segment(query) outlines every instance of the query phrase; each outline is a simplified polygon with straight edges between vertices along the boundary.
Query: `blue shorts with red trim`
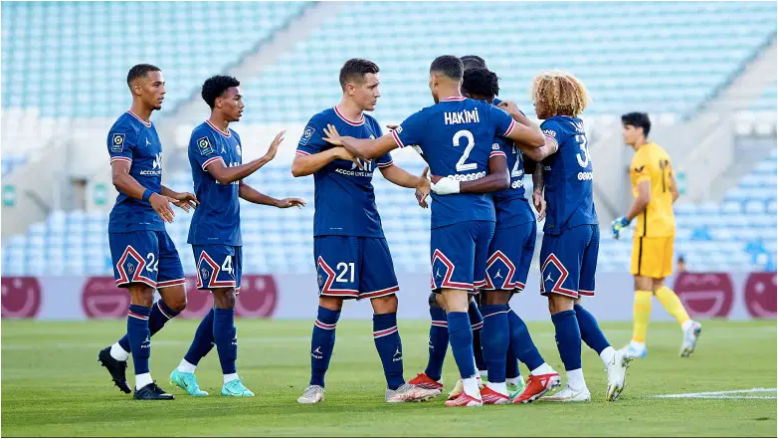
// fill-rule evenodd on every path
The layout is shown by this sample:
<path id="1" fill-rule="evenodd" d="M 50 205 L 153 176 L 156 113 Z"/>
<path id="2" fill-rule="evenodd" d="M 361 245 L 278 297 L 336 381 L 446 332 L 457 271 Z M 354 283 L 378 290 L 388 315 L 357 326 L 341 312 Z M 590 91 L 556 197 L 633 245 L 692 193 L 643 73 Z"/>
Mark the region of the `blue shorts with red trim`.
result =
<path id="1" fill-rule="evenodd" d="M 344 236 L 316 236 L 314 240 L 314 252 L 319 290 L 319 295 L 326 296 L 341 297 L 345 299 L 370 299 L 395 294 L 399 288 L 386 238 L 379 238 Z"/>
<path id="2" fill-rule="evenodd" d="M 133 231 L 124 233 L 109 233 L 109 243 L 113 264 L 113 270 L 117 286 L 126 288 L 132 283 L 142 283 L 157 289 L 181 285 L 185 284 L 184 274 L 179 255 L 173 242 L 165 231 Z"/>
<path id="3" fill-rule="evenodd" d="M 221 288 L 233 288 L 237 291 L 240 290 L 242 271 L 242 247 L 237 246 L 219 245 L 192 245 L 197 271 L 197 289 L 207 290 Z"/>
<path id="4" fill-rule="evenodd" d="M 536 234 L 536 222 L 528 222 L 517 226 L 497 229 L 491 242 L 489 250 L 489 257 L 486 264 L 486 284 L 481 290 L 506 290 L 518 292 L 524 289 L 535 248 Z"/>
<path id="5" fill-rule="evenodd" d="M 593 296 L 595 291 L 595 277 L 599 246 L 599 229 L 597 225 L 582 225 L 567 230 L 559 235 L 544 234 L 541 251 L 541 294 L 555 293 L 577 299 L 579 295 L 588 296 Z"/>
<path id="6" fill-rule="evenodd" d="M 486 285 L 485 272 L 489 246 L 495 231 L 495 223 L 490 221 L 467 221 L 446 226 L 431 229 L 431 289 L 437 293 L 441 288 L 465 290 L 475 293 L 477 289 L 481 288 Z"/>

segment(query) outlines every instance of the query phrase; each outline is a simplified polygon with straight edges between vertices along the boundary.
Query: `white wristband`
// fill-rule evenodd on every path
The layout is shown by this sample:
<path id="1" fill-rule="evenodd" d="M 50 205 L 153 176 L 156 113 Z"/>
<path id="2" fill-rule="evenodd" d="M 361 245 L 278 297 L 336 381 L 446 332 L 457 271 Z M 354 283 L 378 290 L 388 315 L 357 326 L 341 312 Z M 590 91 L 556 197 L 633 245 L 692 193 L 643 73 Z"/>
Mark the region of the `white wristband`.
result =
<path id="1" fill-rule="evenodd" d="M 441 178 L 437 183 L 431 183 L 430 189 L 435 193 L 439 195 L 455 194 L 460 192 L 460 182 L 449 177 Z"/>

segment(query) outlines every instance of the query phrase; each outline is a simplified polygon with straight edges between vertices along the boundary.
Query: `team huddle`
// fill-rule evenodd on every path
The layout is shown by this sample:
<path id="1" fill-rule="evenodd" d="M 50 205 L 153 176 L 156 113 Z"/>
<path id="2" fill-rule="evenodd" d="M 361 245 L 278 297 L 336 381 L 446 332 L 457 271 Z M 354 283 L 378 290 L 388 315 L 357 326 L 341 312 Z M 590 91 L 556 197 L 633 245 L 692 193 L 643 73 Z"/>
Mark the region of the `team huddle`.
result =
<path id="1" fill-rule="evenodd" d="M 386 378 L 385 400 L 390 403 L 425 401 L 443 394 L 442 369 L 449 343 L 461 377 L 444 403 L 448 406 L 545 402 L 582 402 L 591 400 L 581 366 L 582 341 L 598 353 L 607 370 L 606 400 L 617 400 L 626 386 L 626 370 L 632 357 L 640 356 L 636 339 L 628 350 L 613 349 L 594 318 L 580 303 L 581 296 L 594 296 L 600 230 L 593 200 L 592 163 L 581 115 L 590 99 L 584 85 L 570 73 L 542 72 L 533 81 L 532 96 L 540 126 L 532 121 L 512 102 L 499 100 L 499 79 L 478 56 L 440 56 L 431 63 L 429 85 L 434 103 L 384 131 L 375 119 L 364 112 L 374 111 L 380 94 L 379 66 L 365 59 L 349 59 L 341 70 L 339 79 L 344 96 L 339 104 L 313 116 L 304 129 L 291 170 L 294 177 L 315 176 L 314 255 L 320 301 L 311 339 L 311 378 L 298 403 L 315 405 L 325 399 L 325 377 L 335 345 L 337 325 L 344 299 L 369 299 L 373 308 L 373 336 Z M 114 184 L 120 192 L 110 216 L 109 237 L 117 286 L 128 289 L 131 297 L 125 337 L 98 354 L 117 386 L 126 393 L 133 392 L 125 377 L 129 355 L 133 357 L 136 399 L 174 399 L 150 378 L 151 337 L 187 306 L 183 268 L 177 252 L 163 225 L 175 218 L 170 203 L 193 213 L 188 239 L 197 268 L 197 288 L 212 292 L 214 308 L 203 318 L 181 363 L 170 375 L 170 382 L 193 396 L 206 396 L 195 376 L 196 367 L 215 345 L 224 377 L 222 396 L 254 396 L 236 372 L 238 344 L 234 318 L 235 301 L 239 299 L 242 265 L 239 199 L 280 208 L 306 206 L 301 198 L 276 199 L 255 190 L 243 181 L 274 158 L 285 132 L 278 133 L 264 156 L 243 164 L 241 138 L 229 125 L 241 119 L 244 106 L 236 78 L 214 75 L 203 84 L 202 97 L 211 109 L 210 118 L 193 130 L 188 149 L 195 193 L 173 191 L 161 184 L 162 148 L 150 115 L 161 108 L 166 86 L 160 69 L 146 64 L 132 67 L 127 78 L 134 105 L 112 126 L 108 138 Z M 375 200 L 372 179 L 376 168 L 393 184 L 414 190 L 420 207 L 431 207 L 429 360 L 426 370 L 407 382 L 403 375 L 403 348 L 397 321 L 399 285 Z M 567 381 L 562 391 L 547 394 L 562 384 L 560 375 L 542 358 L 521 318 L 509 305 L 510 298 L 524 289 L 535 248 L 537 216 L 546 218 L 540 255 L 541 293 L 546 296 Z M 429 165 L 421 175 L 413 175 L 392 162 L 391 150 L 413 147 Z M 685 316 L 684 330 L 693 332 L 689 353 L 693 350 L 700 326 Z M 524 190 L 524 173 L 533 175 L 534 191 L 531 204 Z M 637 215 L 631 212 L 612 226 L 615 235 Z M 519 361 L 530 371 L 526 381 L 520 376 Z M 154 290 L 162 297 L 154 303 Z"/>

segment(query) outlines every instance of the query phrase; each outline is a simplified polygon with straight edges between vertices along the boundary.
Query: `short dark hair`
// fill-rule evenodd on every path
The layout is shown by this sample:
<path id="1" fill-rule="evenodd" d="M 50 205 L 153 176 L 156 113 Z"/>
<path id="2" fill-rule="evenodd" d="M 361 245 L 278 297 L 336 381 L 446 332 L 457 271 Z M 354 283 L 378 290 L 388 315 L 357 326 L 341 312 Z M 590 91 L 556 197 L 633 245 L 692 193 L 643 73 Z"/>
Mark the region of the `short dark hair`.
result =
<path id="1" fill-rule="evenodd" d="M 649 118 L 648 114 L 639 112 L 631 112 L 621 116 L 622 126 L 630 125 L 636 128 L 643 128 L 643 136 L 648 136 L 651 128 L 651 122 Z"/>
<path id="2" fill-rule="evenodd" d="M 430 68 L 430 72 L 438 72 L 451 79 L 456 80 L 462 80 L 464 68 L 462 61 L 458 57 L 450 55 L 443 55 L 435 59 L 432 63 Z"/>
<path id="3" fill-rule="evenodd" d="M 464 92 L 471 96 L 481 96 L 490 100 L 499 94 L 499 79 L 495 73 L 485 68 L 472 68 L 464 71 L 462 88 Z"/>
<path id="4" fill-rule="evenodd" d="M 127 75 L 127 83 L 129 87 L 133 81 L 138 78 L 146 77 L 148 73 L 153 72 L 161 71 L 161 69 L 153 65 L 149 64 L 139 64 L 132 67 L 129 71 Z"/>
<path id="5" fill-rule="evenodd" d="M 216 98 L 220 97 L 230 88 L 240 86 L 240 82 L 235 78 L 231 76 L 221 75 L 216 75 L 207 79 L 204 83 L 202 87 L 201 95 L 203 99 L 209 106 L 212 110 L 214 107 Z"/>
<path id="6" fill-rule="evenodd" d="M 366 74 L 377 74 L 380 70 L 378 66 L 373 62 L 366 59 L 358 58 L 352 58 L 347 61 L 340 70 L 339 79 L 342 89 L 345 90 L 347 84 L 352 81 L 359 82 L 363 81 Z"/>
<path id="7" fill-rule="evenodd" d="M 486 69 L 487 67 L 485 60 L 479 56 L 475 55 L 467 55 L 460 58 L 463 64 L 465 71 L 472 68 L 482 68 Z"/>

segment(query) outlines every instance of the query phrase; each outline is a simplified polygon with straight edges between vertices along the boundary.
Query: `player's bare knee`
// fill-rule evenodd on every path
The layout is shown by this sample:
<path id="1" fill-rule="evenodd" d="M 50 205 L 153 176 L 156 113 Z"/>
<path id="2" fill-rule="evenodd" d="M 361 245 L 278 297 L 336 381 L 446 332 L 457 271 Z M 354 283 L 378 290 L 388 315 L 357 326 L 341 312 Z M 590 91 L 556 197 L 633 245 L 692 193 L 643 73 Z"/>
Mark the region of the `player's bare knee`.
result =
<path id="1" fill-rule="evenodd" d="M 486 305 L 503 305 L 508 304 L 512 294 L 511 291 L 503 290 L 494 290 L 492 291 L 485 291 L 480 294 L 481 298 L 481 304 Z"/>
<path id="2" fill-rule="evenodd" d="M 236 297 L 234 288 L 221 288 L 212 290 L 212 294 L 214 299 L 214 304 L 215 308 L 220 309 L 234 309 L 235 305 Z"/>
<path id="3" fill-rule="evenodd" d="M 184 286 L 176 286 L 159 290 L 160 295 L 164 303 L 172 310 L 177 313 L 183 312 L 187 305 L 187 298 L 186 291 Z"/>
<path id="4" fill-rule="evenodd" d="M 128 287 L 131 297 L 131 304 L 136 305 L 147 307 L 151 307 L 153 303 L 154 297 L 154 288 L 144 284 L 136 283 L 138 284 L 132 284 Z"/>
<path id="5" fill-rule="evenodd" d="M 463 290 L 447 289 L 441 289 L 441 294 L 444 300 L 447 312 L 468 312 L 470 300 L 469 293 Z"/>
<path id="6" fill-rule="evenodd" d="M 372 299 L 371 301 L 375 314 L 397 313 L 398 300 L 396 294 L 391 295 Z"/>
<path id="7" fill-rule="evenodd" d="M 343 299 L 338 297 L 324 296 L 319 296 L 319 306 L 323 308 L 327 309 L 331 311 L 341 311 L 343 303 Z"/>
<path id="8" fill-rule="evenodd" d="M 548 295 L 548 301 L 550 314 L 553 315 L 562 312 L 572 310 L 574 309 L 575 300 L 574 298 L 552 293 Z"/>
<path id="9" fill-rule="evenodd" d="M 651 291 L 655 293 L 660 289 L 664 287 L 665 285 L 665 278 L 654 278 L 656 279 L 652 279 L 652 287 Z"/>
<path id="10" fill-rule="evenodd" d="M 635 276 L 634 281 L 634 286 L 635 290 L 644 291 L 653 291 L 652 279 L 648 277 L 644 276 Z"/>

